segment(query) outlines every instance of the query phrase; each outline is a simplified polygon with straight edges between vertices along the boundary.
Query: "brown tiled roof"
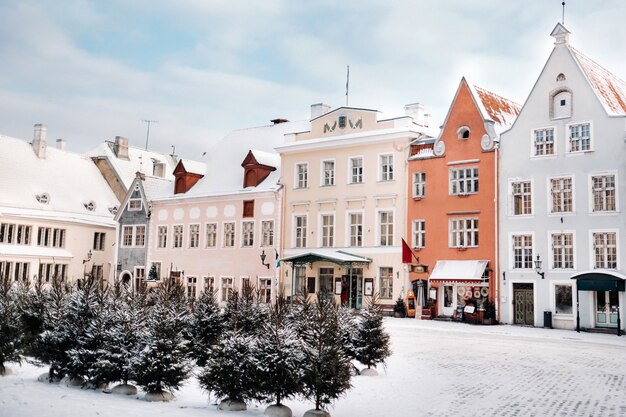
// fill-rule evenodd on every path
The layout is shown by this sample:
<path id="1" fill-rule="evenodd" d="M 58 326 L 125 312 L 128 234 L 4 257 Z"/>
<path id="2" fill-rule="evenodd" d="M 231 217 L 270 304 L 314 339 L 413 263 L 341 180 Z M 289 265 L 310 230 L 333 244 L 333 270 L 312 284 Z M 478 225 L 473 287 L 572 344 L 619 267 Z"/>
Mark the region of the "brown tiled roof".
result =
<path id="1" fill-rule="evenodd" d="M 494 122 L 502 127 L 510 127 L 515 120 L 521 110 L 521 106 L 514 102 L 475 85 L 473 85 L 488 115 Z"/>

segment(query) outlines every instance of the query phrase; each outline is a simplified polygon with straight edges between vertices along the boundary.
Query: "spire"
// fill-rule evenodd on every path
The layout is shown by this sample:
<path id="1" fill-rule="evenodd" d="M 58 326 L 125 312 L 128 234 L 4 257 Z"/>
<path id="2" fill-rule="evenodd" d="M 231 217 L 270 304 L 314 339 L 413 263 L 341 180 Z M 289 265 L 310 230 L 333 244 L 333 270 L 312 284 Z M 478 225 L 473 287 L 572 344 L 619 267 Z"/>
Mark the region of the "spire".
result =
<path id="1" fill-rule="evenodd" d="M 560 23 L 557 23 L 557 24 L 553 30 L 550 35 L 555 38 L 555 45 L 562 44 L 568 44 L 569 42 L 569 36 L 571 32 L 570 31 L 566 29 L 564 25 Z"/>

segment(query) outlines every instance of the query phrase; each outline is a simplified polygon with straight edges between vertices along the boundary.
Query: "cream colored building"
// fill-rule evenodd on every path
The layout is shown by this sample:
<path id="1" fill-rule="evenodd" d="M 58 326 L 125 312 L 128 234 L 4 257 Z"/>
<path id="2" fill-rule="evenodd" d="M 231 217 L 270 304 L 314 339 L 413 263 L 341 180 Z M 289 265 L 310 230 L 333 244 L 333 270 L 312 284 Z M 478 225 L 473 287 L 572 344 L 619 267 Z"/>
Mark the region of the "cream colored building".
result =
<path id="1" fill-rule="evenodd" d="M 408 283 L 408 273 L 402 262 L 402 240 L 405 230 L 408 189 L 407 176 L 407 158 L 411 141 L 433 133 L 428 126 L 428 118 L 420 104 L 406 106 L 406 116 L 384 120 L 378 111 L 347 107 L 342 107 L 329 112 L 330 107 L 320 104 L 311 107 L 310 130 L 286 135 L 285 144 L 275 148 L 281 155 L 282 176 L 279 182 L 283 185 L 281 275 L 283 290 L 287 296 L 313 295 L 319 292 L 333 294 L 337 301 L 355 308 L 366 306 L 368 294 L 379 293 L 382 304 L 392 305 L 399 296 L 404 296 Z"/>

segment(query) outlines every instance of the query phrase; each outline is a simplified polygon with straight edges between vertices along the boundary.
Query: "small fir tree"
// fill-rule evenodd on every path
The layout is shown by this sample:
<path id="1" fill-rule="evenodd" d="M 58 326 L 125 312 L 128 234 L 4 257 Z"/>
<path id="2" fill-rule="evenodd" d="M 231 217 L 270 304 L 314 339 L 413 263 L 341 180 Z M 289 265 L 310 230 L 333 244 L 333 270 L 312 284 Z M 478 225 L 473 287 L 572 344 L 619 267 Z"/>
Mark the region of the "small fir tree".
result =
<path id="1" fill-rule="evenodd" d="M 148 275 L 148 280 L 155 281 L 159 279 L 156 264 L 154 263 L 152 263 Z"/>
<path id="2" fill-rule="evenodd" d="M 17 293 L 8 274 L 3 275 L 5 276 L 0 276 L 0 377 L 6 373 L 5 363 L 10 361 L 21 363 L 20 347 L 21 331 L 19 324 L 20 322 L 19 314 Z"/>
<path id="3" fill-rule="evenodd" d="M 39 337 L 44 330 L 44 321 L 46 314 L 46 293 L 41 278 L 38 278 L 32 282 L 28 281 L 18 287 L 19 291 L 18 297 L 19 299 L 18 305 L 20 310 L 20 322 L 22 334 L 22 343 L 23 354 L 30 357 L 30 361 L 37 363 L 38 361 L 35 359 L 37 346 L 37 341 Z"/>
<path id="4" fill-rule="evenodd" d="M 362 312 L 362 316 L 358 323 L 358 329 L 356 347 L 356 359 L 369 368 L 375 367 L 379 363 L 384 363 L 386 359 L 391 355 L 390 342 L 390 337 L 385 331 L 383 325 L 383 319 L 380 308 L 378 305 L 378 298 L 376 294 L 370 299 L 367 309 Z"/>
<path id="5" fill-rule="evenodd" d="M 215 292 L 205 291 L 195 304 L 192 316 L 190 320 L 190 327 L 189 331 L 190 339 L 190 351 L 191 355 L 196 361 L 197 365 L 204 367 L 212 351 L 225 329 L 225 321 L 217 302 Z"/>

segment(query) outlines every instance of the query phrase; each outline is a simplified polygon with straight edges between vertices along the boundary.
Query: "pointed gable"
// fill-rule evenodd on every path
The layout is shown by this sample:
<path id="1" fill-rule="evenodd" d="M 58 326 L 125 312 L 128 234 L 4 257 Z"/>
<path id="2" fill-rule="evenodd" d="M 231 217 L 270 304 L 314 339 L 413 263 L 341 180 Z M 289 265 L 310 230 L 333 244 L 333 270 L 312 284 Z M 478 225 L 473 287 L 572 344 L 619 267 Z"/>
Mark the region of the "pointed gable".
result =
<path id="1" fill-rule="evenodd" d="M 185 161 L 180 160 L 175 168 L 173 173 L 175 178 L 175 182 L 174 193 L 177 194 L 185 193 L 191 189 L 204 175 L 197 173 L 188 171 L 185 166 Z"/>
<path id="2" fill-rule="evenodd" d="M 249 150 L 244 160 L 241 165 L 244 169 L 244 181 L 243 186 L 244 188 L 255 187 L 262 183 L 270 174 L 271 172 L 275 171 L 280 162 L 278 155 L 273 155 L 265 152 Z"/>

